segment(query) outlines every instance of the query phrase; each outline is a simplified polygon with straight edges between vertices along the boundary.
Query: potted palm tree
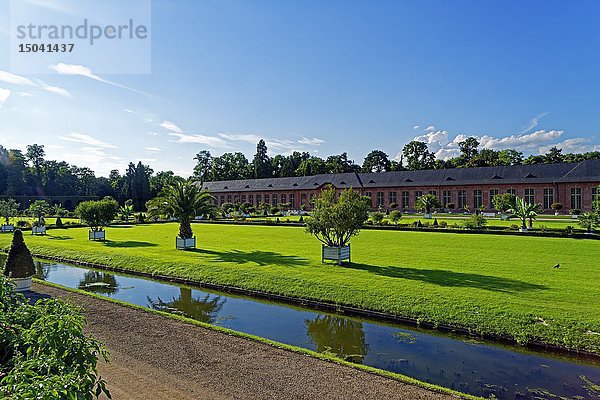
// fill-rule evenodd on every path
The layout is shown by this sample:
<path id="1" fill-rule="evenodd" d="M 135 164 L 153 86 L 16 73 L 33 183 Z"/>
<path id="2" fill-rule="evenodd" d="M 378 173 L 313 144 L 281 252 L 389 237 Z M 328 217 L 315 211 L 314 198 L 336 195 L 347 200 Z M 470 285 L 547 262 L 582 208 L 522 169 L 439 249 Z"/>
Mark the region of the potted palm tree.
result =
<path id="1" fill-rule="evenodd" d="M 0 200 L 0 217 L 5 218 L 5 223 L 0 228 L 0 232 L 14 232 L 14 225 L 10 223 L 10 218 L 16 215 L 18 211 L 19 204 L 13 199 L 8 199 L 4 200 Z"/>
<path id="2" fill-rule="evenodd" d="M 116 217 L 119 207 L 117 201 L 109 197 L 107 197 L 101 200 L 94 200 L 81 202 L 75 209 L 76 214 L 84 223 L 90 227 L 88 234 L 88 240 L 100 240 L 104 241 L 106 238 L 106 231 L 103 229 L 110 224 Z"/>
<path id="3" fill-rule="evenodd" d="M 191 180 L 178 180 L 164 187 L 158 196 L 146 203 L 149 216 L 162 215 L 170 215 L 176 218 L 179 222 L 179 236 L 176 237 L 176 249 L 187 249 L 196 247 L 196 238 L 193 234 L 191 222 L 198 215 L 207 215 L 213 212 L 212 197 L 208 190 L 203 190 Z"/>
<path id="4" fill-rule="evenodd" d="M 431 219 L 432 217 L 432 209 L 440 207 L 440 202 L 437 197 L 431 194 L 427 194 L 420 197 L 418 201 L 418 205 L 421 209 L 425 210 L 424 218 Z"/>
<path id="5" fill-rule="evenodd" d="M 315 236 L 322 244 L 322 262 L 329 260 L 336 261 L 340 266 L 343 260 L 350 260 L 350 247 L 349 242 L 352 237 L 358 234 L 360 230 L 369 217 L 370 205 L 370 197 L 362 196 L 351 189 L 344 190 L 336 200 L 336 189 L 332 188 L 323 191 L 321 195 L 315 201 L 312 216 L 306 223 L 306 232 Z"/>
<path id="6" fill-rule="evenodd" d="M 28 210 L 28 214 L 38 219 L 33 223 L 32 230 L 32 234 L 39 235 L 46 235 L 45 216 L 49 209 L 48 203 L 44 200 L 36 200 L 29 206 Z"/>
<path id="7" fill-rule="evenodd" d="M 18 292 L 26 291 L 30 289 L 32 282 L 32 277 L 36 271 L 34 262 L 31 254 L 24 241 L 21 230 L 18 229 L 13 232 L 13 238 L 4 268 L 4 273 L 12 282 L 15 286 Z"/>
<path id="8" fill-rule="evenodd" d="M 600 227 L 600 214 L 593 212 L 586 212 L 579 216 L 578 223 L 582 228 L 586 229 L 586 234 L 590 235 L 594 235 L 594 227 Z"/>
<path id="9" fill-rule="evenodd" d="M 523 198 L 516 197 L 515 202 L 515 207 L 507 211 L 509 211 L 512 215 L 508 218 L 516 217 L 520 219 L 522 223 L 522 227 L 518 230 L 521 232 L 528 232 L 527 221 L 529 221 L 529 229 L 533 229 L 533 221 L 537 216 L 538 210 L 541 205 L 539 203 L 535 204 L 530 204 L 525 202 Z"/>

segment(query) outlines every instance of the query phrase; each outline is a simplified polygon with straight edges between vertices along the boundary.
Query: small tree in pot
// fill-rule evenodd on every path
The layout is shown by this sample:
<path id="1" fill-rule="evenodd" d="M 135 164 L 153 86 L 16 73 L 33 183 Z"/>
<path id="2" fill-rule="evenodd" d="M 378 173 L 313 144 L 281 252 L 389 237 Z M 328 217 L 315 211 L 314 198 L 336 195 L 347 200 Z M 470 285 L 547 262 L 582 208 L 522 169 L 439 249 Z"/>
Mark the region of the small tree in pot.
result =
<path id="1" fill-rule="evenodd" d="M 515 208 L 507 210 L 513 214 L 508 218 L 515 217 L 520 219 L 522 223 L 520 230 L 521 232 L 525 232 L 528 230 L 527 226 L 527 222 L 529 219 L 529 228 L 533 228 L 533 220 L 537 217 L 537 213 L 540 206 L 540 204 L 531 204 L 527 203 L 522 199 L 516 196 Z"/>
<path id="2" fill-rule="evenodd" d="M 337 200 L 335 189 L 331 188 L 323 191 L 320 197 L 316 198 L 311 218 L 306 223 L 306 232 L 313 235 L 323 243 L 322 250 L 322 260 L 335 260 L 340 266 L 342 261 L 346 260 L 350 261 L 350 249 L 349 242 L 352 237 L 358 234 L 363 225 L 368 219 L 371 206 L 371 201 L 369 197 L 363 196 L 351 189 L 343 190 Z"/>
<path id="3" fill-rule="evenodd" d="M 37 200 L 31 203 L 26 213 L 38 219 L 33 223 L 32 230 L 32 234 L 46 234 L 45 220 L 44 218 L 50 209 L 48 203 L 44 200 Z"/>
<path id="4" fill-rule="evenodd" d="M 563 209 L 563 204 L 558 202 L 555 202 L 551 204 L 551 210 L 552 208 L 555 212 L 555 215 L 559 215 L 561 210 Z"/>
<path id="5" fill-rule="evenodd" d="M 15 286 L 17 291 L 26 291 L 30 289 L 32 282 L 31 277 L 36 273 L 35 265 L 31 254 L 24 241 L 21 230 L 17 229 L 14 233 L 12 242 L 4 268 L 4 275 L 11 279 Z"/>
<path id="6" fill-rule="evenodd" d="M 446 208 L 448 209 L 448 213 L 450 213 L 450 215 L 455 208 L 456 208 L 456 204 L 451 202 L 446 204 Z"/>
<path id="7" fill-rule="evenodd" d="M 191 221 L 198 215 L 208 215 L 214 212 L 212 202 L 213 198 L 207 190 L 203 190 L 197 185 L 191 181 L 178 180 L 167 186 L 165 186 L 158 196 L 146 203 L 149 216 L 156 215 L 166 214 L 174 216 L 179 222 L 179 235 L 176 239 L 176 248 L 181 249 L 192 248 L 196 248 L 196 239 L 193 235 L 193 231 L 191 225 Z"/>
<path id="8" fill-rule="evenodd" d="M 0 231 L 3 232 L 10 232 L 14 231 L 14 225 L 10 224 L 10 218 L 17 215 L 19 205 L 14 199 L 10 198 L 5 200 L 0 200 L 0 217 L 5 218 L 5 224 L 1 226 Z"/>
<path id="9" fill-rule="evenodd" d="M 109 197 L 102 200 L 95 200 L 82 202 L 76 207 L 75 212 L 83 222 L 91 228 L 88 234 L 89 240 L 106 240 L 104 228 L 110 224 L 115 218 L 119 209 L 117 201 Z"/>
<path id="10" fill-rule="evenodd" d="M 579 216 L 578 223 L 580 227 L 586 229 L 586 234 L 594 234 L 594 227 L 600 227 L 600 215 L 596 212 L 587 212 Z"/>
<path id="11" fill-rule="evenodd" d="M 440 207 L 440 202 L 437 197 L 431 194 L 427 194 L 420 197 L 418 201 L 418 205 L 421 209 L 425 210 L 424 218 L 432 218 L 431 213 L 432 209 Z"/>
<path id="12" fill-rule="evenodd" d="M 516 196 L 509 193 L 504 193 L 506 194 L 501 194 L 494 196 L 492 202 L 495 209 L 501 213 L 501 219 L 505 221 L 508 217 L 507 212 L 516 207 Z"/>

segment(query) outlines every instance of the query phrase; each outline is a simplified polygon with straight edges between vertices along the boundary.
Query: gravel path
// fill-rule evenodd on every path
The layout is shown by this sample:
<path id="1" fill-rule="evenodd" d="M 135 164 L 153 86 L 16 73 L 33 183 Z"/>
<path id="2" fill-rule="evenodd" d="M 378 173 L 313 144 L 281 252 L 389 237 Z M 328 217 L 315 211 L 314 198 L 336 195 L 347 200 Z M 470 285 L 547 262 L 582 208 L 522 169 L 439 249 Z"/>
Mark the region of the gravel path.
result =
<path id="1" fill-rule="evenodd" d="M 86 296 L 42 285 L 36 284 L 32 288 L 35 292 L 61 298 L 84 307 L 87 320 L 87 331 L 105 344 L 111 355 L 111 363 L 99 365 L 101 374 L 106 381 L 114 399 L 263 399 L 450 399 L 455 397 L 437 393 L 348 367 L 280 349 L 264 344 L 214 331 L 183 322 Z"/>

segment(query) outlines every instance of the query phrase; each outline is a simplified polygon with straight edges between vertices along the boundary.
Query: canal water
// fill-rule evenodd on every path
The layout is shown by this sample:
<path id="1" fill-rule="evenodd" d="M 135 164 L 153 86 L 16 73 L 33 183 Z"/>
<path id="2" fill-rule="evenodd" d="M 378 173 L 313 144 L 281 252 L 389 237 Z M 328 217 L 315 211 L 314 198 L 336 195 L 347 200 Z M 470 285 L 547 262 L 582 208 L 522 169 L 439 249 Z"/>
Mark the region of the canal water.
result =
<path id="1" fill-rule="evenodd" d="M 38 276 L 42 279 L 69 287 L 81 289 L 142 306 L 183 315 L 197 320 L 266 338 L 279 342 L 336 355 L 347 360 L 406 375 L 421 380 L 475 395 L 503 399 L 600 399 L 600 361 L 587 358 L 528 351 L 520 347 L 502 345 L 398 325 L 299 308 L 294 306 L 223 293 L 75 266 L 37 260 Z M 0 266 L 4 262 L 0 254 Z"/>

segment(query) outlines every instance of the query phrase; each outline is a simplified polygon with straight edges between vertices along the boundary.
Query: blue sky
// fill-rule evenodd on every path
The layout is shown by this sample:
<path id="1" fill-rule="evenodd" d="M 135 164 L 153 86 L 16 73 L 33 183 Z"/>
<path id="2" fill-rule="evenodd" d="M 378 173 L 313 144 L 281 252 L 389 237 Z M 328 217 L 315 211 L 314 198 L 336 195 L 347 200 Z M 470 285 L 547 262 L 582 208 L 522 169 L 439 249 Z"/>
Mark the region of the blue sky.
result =
<path id="1" fill-rule="evenodd" d="M 556 144 L 567 152 L 600 150 L 598 115 L 600 108 L 600 32 L 596 27 L 600 12 L 599 1 L 305 1 L 152 0 L 151 74 L 107 75 L 96 73 L 91 65 L 62 63 L 37 76 L 12 72 L 6 56 L 0 59 L 0 145 L 20 149 L 31 143 L 45 144 L 49 159 L 63 159 L 80 166 L 88 166 L 104 176 L 114 167 L 123 170 L 128 161 L 142 160 L 158 171 L 169 169 L 186 176 L 192 172 L 194 153 L 206 149 L 215 155 L 238 150 L 252 157 L 258 138 L 265 138 L 271 155 L 299 150 L 322 156 L 345 151 L 359 163 L 368 151 L 379 147 L 395 158 L 406 142 L 418 137 L 442 158 L 456 154 L 456 143 L 466 136 L 479 136 L 483 148 L 515 148 L 527 154 L 537 154 Z M 8 3 L 0 4 L 0 53 L 9 54 Z M 72 0 L 48 0 L 39 4 L 71 13 Z M 82 17 L 94 14 L 93 6 L 77 10 Z M 123 6 L 121 13 L 134 12 Z"/>

